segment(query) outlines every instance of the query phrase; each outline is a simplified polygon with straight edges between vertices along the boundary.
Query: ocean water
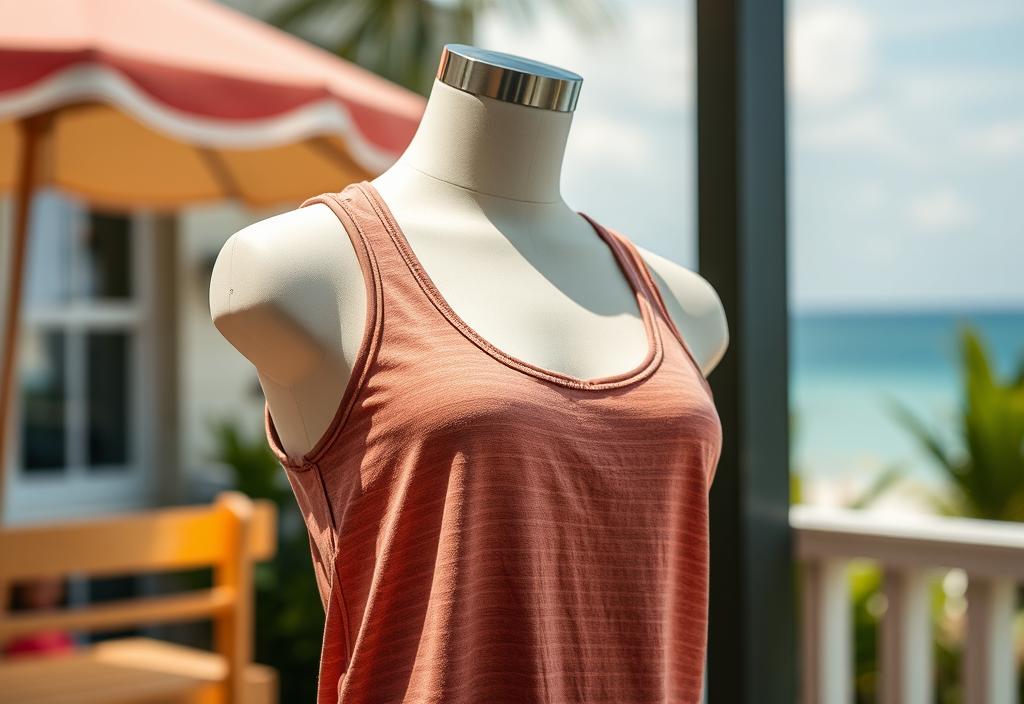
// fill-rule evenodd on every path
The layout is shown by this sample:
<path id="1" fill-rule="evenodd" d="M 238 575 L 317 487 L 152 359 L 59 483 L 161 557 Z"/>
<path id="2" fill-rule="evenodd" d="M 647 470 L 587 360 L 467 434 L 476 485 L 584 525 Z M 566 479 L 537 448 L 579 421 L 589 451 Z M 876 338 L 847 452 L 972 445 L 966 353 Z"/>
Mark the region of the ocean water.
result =
<path id="1" fill-rule="evenodd" d="M 958 328 L 969 324 L 979 331 L 996 372 L 1006 378 L 1024 363 L 1024 309 L 1018 310 L 974 310 L 884 313 L 875 312 L 803 313 L 793 316 L 790 326 L 791 469 L 813 480 L 840 478 L 856 481 L 866 480 L 888 465 L 898 464 L 910 480 L 941 487 L 942 475 L 906 429 L 893 416 L 883 400 L 890 395 L 906 404 L 956 452 L 963 450 L 957 415 L 963 399 Z"/>

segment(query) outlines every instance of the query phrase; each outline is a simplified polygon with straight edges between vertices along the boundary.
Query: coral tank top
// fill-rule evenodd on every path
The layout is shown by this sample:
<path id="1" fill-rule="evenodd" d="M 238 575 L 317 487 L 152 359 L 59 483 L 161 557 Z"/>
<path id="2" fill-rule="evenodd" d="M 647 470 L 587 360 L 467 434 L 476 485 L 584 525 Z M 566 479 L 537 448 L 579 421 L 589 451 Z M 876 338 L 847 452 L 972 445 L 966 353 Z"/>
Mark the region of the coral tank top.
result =
<path id="1" fill-rule="evenodd" d="M 366 284 L 367 312 L 363 340 L 336 415 L 314 448 L 299 460 L 285 454 L 268 409 L 265 415 L 267 437 L 288 478 L 304 518 L 326 617 L 319 668 L 317 704 L 443 703 L 447 704 L 694 703 L 701 699 L 706 648 L 709 558 L 708 492 L 720 455 L 723 434 L 711 391 L 632 242 L 580 212 L 610 249 L 634 292 L 649 348 L 638 367 L 610 376 L 583 380 L 517 359 L 484 340 L 453 311 L 427 274 L 376 188 L 364 180 L 302 202 L 327 204 L 337 216 L 354 245 Z"/>

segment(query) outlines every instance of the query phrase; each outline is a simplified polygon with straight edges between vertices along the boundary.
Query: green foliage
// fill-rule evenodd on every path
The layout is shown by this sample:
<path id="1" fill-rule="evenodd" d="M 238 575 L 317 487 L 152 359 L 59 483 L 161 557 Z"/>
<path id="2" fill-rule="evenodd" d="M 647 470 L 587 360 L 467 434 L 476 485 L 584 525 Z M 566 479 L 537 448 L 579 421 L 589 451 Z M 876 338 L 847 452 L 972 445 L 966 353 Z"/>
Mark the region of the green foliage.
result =
<path id="1" fill-rule="evenodd" d="M 947 479 L 953 491 L 952 501 L 933 496 L 933 504 L 940 513 L 1004 521 L 1024 521 L 1024 361 L 1010 381 L 1002 382 L 995 377 L 986 349 L 978 333 L 965 324 L 960 330 L 961 370 L 963 385 L 962 407 L 958 422 L 958 431 L 966 452 L 955 454 L 947 448 L 944 442 L 906 407 L 894 398 L 888 399 L 893 414 L 913 435 Z"/>
<path id="2" fill-rule="evenodd" d="M 961 364 L 962 400 L 956 428 L 964 450 L 955 454 L 939 436 L 897 399 L 888 396 L 887 404 L 897 421 L 910 432 L 945 477 L 952 491 L 950 498 L 930 493 L 929 498 L 938 513 L 994 520 L 1024 521 L 1024 362 L 1010 380 L 1001 381 L 996 378 L 985 346 L 978 332 L 969 325 L 962 325 L 958 333 Z M 880 587 L 876 568 L 874 577 L 853 577 L 854 617 L 857 646 L 857 702 L 871 702 L 876 695 L 875 668 L 877 619 L 868 607 Z M 960 702 L 959 669 L 961 645 L 941 628 L 936 631 L 935 652 L 937 702 Z M 932 605 L 933 621 L 944 622 L 946 598 L 940 584 L 934 584 Z M 894 468 L 883 474 L 869 494 L 879 496 L 888 487 Z"/>
<path id="3" fill-rule="evenodd" d="M 277 503 L 279 514 L 278 548 L 273 560 L 257 565 L 255 574 L 256 606 L 255 660 L 275 667 L 281 676 L 281 702 L 312 702 L 315 698 L 324 619 L 324 614 L 315 579 L 306 529 L 280 464 L 270 450 L 262 433 L 249 437 L 242 435 L 236 422 L 226 420 L 216 423 L 212 431 L 216 439 L 215 459 L 233 469 L 235 488 L 252 497 L 268 499 Z"/>
<path id="4" fill-rule="evenodd" d="M 854 681 L 855 701 L 859 704 L 877 701 L 877 639 L 879 619 L 873 607 L 881 592 L 881 572 L 875 565 L 855 563 L 850 569 L 848 576 L 853 612 L 853 633 L 855 653 L 854 672 Z"/>
<path id="5" fill-rule="evenodd" d="M 338 30 L 328 48 L 338 55 L 397 83 L 423 94 L 429 92 L 442 46 L 446 43 L 473 43 L 474 20 L 482 11 L 494 7 L 510 12 L 512 17 L 525 25 L 534 23 L 536 10 L 550 4 L 585 32 L 611 28 L 617 18 L 617 7 L 607 0 L 563 0 L 555 3 L 545 3 L 538 0 L 455 0 L 448 2 L 433 0 L 289 0 L 264 19 L 269 23 L 302 36 L 304 28 L 319 23 L 330 22 Z"/>

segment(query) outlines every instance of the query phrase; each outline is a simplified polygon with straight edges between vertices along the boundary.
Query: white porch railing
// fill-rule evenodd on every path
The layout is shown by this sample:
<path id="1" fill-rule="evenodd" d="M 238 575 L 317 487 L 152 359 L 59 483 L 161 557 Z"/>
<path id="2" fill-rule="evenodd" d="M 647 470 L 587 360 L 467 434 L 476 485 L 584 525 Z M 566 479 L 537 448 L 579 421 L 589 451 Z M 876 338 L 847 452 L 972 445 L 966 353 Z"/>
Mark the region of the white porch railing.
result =
<path id="1" fill-rule="evenodd" d="M 879 703 L 884 704 L 932 704 L 933 700 L 933 646 L 928 585 L 935 572 L 957 567 L 967 572 L 967 624 L 961 672 L 965 704 L 1017 704 L 1013 623 L 1016 606 L 1016 586 L 1024 580 L 1024 524 L 957 518 L 889 515 L 870 512 L 794 505 L 790 513 L 797 559 L 803 564 L 802 622 L 803 634 L 802 691 L 804 704 L 849 704 L 853 697 L 852 609 L 845 570 L 852 559 L 876 560 L 882 571 L 886 606 L 879 628 Z"/>

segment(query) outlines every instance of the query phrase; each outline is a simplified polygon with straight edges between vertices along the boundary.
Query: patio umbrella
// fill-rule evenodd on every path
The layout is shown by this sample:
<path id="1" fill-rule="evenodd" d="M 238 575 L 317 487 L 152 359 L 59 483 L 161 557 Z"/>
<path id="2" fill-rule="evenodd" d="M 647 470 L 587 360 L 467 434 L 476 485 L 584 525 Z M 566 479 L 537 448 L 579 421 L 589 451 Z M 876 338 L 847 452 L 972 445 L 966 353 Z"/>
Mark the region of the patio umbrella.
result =
<path id="1" fill-rule="evenodd" d="M 299 39 L 210 0 L 33 0 L 33 3 L 0 3 L 0 193 L 13 191 L 15 207 L 3 344 L 0 359 L 0 469 L 6 466 L 6 438 L 17 338 L 29 208 L 33 189 L 48 185 L 73 194 L 91 205 L 113 209 L 171 211 L 190 204 L 231 198 L 251 207 L 293 202 L 381 172 L 410 141 L 423 110 L 424 98 Z"/>

